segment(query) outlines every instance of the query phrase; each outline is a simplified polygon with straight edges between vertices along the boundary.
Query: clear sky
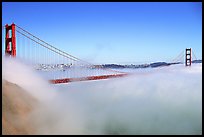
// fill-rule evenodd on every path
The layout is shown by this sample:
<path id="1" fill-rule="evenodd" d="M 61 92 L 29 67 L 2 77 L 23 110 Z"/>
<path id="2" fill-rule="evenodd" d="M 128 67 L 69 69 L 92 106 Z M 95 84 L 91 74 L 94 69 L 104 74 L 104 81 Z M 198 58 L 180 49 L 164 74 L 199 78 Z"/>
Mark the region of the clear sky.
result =
<path id="1" fill-rule="evenodd" d="M 93 63 L 131 63 L 138 62 L 161 61 L 167 61 L 173 59 L 186 48 L 191 47 L 196 55 L 198 59 L 202 59 L 202 2 L 174 2 L 176 3 L 168 2 L 159 3 L 155 2 L 152 3 L 148 2 L 95 2 L 75 2 L 48 2 L 2 2 L 2 25 L 14 23 L 49 43 L 64 51 L 77 57 Z"/>

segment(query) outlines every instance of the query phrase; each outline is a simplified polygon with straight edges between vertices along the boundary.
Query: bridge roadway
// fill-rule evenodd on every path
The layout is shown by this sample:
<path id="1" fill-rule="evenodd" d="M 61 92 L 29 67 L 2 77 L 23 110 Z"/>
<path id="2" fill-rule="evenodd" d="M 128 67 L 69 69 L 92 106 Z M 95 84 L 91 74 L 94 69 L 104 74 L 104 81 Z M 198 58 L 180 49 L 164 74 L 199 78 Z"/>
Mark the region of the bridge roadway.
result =
<path id="1" fill-rule="evenodd" d="M 66 83 L 80 81 L 95 80 L 106 79 L 110 78 L 114 78 L 126 76 L 129 74 L 125 73 L 124 74 L 120 74 L 106 75 L 96 76 L 92 76 L 77 78 L 70 78 L 58 79 L 50 80 L 49 82 L 53 84 Z"/>

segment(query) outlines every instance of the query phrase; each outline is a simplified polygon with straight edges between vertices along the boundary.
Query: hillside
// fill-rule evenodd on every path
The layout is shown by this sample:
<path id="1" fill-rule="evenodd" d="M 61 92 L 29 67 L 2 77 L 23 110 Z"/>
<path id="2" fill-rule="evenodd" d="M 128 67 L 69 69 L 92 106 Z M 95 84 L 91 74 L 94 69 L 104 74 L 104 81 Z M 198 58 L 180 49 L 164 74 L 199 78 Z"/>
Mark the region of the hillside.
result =
<path id="1" fill-rule="evenodd" d="M 38 102 L 35 98 L 34 98 L 28 93 L 20 87 L 17 85 L 9 82 L 5 80 L 3 80 L 2 85 L 2 133 L 3 135 L 22 134 L 34 134 L 35 132 L 35 130 L 32 124 L 32 122 L 29 118 L 29 115 L 34 109 Z"/>

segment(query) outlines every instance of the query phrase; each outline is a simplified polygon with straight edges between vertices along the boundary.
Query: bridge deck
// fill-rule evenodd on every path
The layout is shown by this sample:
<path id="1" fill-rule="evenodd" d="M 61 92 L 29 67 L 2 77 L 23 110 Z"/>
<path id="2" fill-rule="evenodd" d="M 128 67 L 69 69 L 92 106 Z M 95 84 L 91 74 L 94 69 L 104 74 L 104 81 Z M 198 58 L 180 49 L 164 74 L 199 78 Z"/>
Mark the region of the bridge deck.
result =
<path id="1" fill-rule="evenodd" d="M 123 74 L 119 74 L 109 75 L 93 76 L 86 77 L 76 78 L 70 78 L 58 79 L 50 80 L 50 83 L 54 84 L 65 83 L 73 82 L 80 81 L 96 80 L 104 79 L 113 78 L 122 77 L 128 75 L 127 73 Z"/>

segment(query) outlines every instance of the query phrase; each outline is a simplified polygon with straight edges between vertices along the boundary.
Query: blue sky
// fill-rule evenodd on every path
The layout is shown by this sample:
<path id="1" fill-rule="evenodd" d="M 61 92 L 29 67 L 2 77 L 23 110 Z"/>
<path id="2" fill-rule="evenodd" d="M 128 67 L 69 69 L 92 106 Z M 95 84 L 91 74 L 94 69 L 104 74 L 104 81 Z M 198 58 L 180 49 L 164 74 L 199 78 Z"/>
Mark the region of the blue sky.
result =
<path id="1" fill-rule="evenodd" d="M 202 3 L 196 2 L 174 2 L 176 3 L 168 2 L 161 3 L 139 2 L 94 2 L 96 3 L 88 2 L 66 2 L 68 3 L 58 2 L 16 2 L 18 3 L 11 2 L 2 2 L 2 25 L 9 24 L 13 22 L 49 43 L 64 51 L 77 57 L 93 63 L 129 63 L 140 62 L 163 61 L 168 61 L 174 58 L 186 48 L 191 47 L 199 60 L 202 58 Z"/>

